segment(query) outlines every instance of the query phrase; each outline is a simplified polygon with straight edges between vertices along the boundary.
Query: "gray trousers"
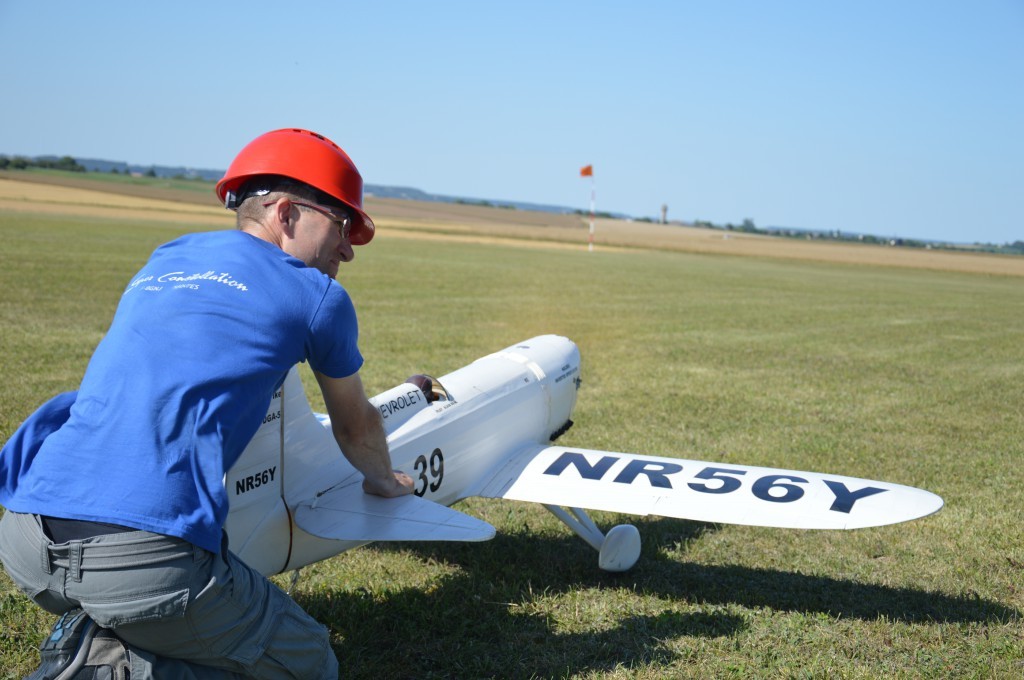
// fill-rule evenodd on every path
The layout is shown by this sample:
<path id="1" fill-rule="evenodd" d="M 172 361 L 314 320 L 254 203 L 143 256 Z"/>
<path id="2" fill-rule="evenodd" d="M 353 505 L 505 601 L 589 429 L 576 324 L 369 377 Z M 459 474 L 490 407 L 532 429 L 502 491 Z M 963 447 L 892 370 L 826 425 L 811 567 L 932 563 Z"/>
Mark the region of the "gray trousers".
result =
<path id="1" fill-rule="evenodd" d="M 17 586 L 38 605 L 56 615 L 80 606 L 99 625 L 113 630 L 126 644 L 143 651 L 136 662 L 152 668 L 137 668 L 131 677 L 198 678 L 337 679 L 338 667 L 326 628 L 315 621 L 286 594 L 227 550 L 226 538 L 218 555 L 179 539 L 139 530 L 55 544 L 44 534 L 39 516 L 6 511 L 0 521 L 0 560 Z"/>

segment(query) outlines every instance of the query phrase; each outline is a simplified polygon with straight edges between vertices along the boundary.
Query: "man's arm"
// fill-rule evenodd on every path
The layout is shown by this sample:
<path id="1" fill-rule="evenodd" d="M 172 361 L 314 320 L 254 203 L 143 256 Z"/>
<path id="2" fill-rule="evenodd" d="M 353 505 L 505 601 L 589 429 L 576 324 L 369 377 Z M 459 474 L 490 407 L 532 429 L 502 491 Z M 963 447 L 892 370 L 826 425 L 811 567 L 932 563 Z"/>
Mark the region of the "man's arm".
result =
<path id="1" fill-rule="evenodd" d="M 364 475 L 363 488 L 365 492 L 386 497 L 393 497 L 412 493 L 414 482 L 408 475 L 393 469 L 380 414 L 368 400 L 358 373 L 344 378 L 332 378 L 314 371 L 323 395 L 335 439 L 349 462 Z"/>

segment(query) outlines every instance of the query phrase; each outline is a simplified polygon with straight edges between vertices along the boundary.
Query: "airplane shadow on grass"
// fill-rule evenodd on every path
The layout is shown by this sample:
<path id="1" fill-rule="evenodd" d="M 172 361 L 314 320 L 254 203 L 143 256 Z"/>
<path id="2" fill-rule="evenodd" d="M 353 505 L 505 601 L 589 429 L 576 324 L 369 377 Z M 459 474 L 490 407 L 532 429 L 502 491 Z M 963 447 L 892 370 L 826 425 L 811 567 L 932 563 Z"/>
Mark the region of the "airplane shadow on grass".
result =
<path id="1" fill-rule="evenodd" d="M 624 574 L 607 574 L 596 567 L 596 553 L 575 536 L 540 536 L 529 532 L 501 533 L 488 543 L 420 543 L 376 544 L 372 550 L 410 552 L 424 560 L 458 565 L 461 570 L 430 588 L 412 588 L 382 597 L 368 592 L 297 595 L 299 603 L 344 639 L 337 652 L 346 673 L 354 677 L 557 677 L 588 671 L 602 671 L 642 663 L 668 663 L 677 657 L 662 641 L 681 637 L 715 638 L 732 636 L 747 628 L 746 615 L 736 607 L 825 614 L 835 617 L 922 623 L 1004 622 L 1020 617 L 1021 612 L 993 601 L 907 588 L 880 586 L 826 577 L 739 566 L 714 566 L 682 564 L 659 555 L 659 545 L 688 543 L 719 528 L 715 525 L 668 519 L 634 521 L 646 541 L 638 566 Z M 587 608 L 586 590 L 629 590 L 618 603 L 585 612 L 586 631 L 572 630 L 573 608 Z M 552 604 L 533 607 L 533 602 L 546 597 L 562 597 L 552 605 L 561 609 L 558 624 L 543 611 Z M 707 611 L 681 612 L 672 604 L 678 601 Z M 608 623 L 595 633 L 593 621 Z M 648 612 L 628 611 L 643 606 Z"/>

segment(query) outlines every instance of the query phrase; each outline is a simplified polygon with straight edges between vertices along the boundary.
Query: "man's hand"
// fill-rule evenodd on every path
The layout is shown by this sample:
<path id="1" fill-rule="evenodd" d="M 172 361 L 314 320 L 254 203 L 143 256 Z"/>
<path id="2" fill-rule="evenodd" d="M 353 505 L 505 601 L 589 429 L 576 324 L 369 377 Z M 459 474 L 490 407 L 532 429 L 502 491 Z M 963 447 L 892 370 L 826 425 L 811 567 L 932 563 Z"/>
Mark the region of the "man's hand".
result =
<path id="1" fill-rule="evenodd" d="M 379 412 L 367 399 L 358 373 L 341 379 L 331 378 L 318 372 L 314 372 L 320 386 L 331 422 L 332 431 L 343 453 L 356 469 L 364 475 L 363 489 L 366 493 L 391 498 L 413 493 L 414 482 L 407 474 L 393 469 L 381 418 Z"/>
<path id="2" fill-rule="evenodd" d="M 392 476 L 381 479 L 372 479 L 368 477 L 364 478 L 363 485 L 364 492 L 375 495 L 390 498 L 406 495 L 413 493 L 414 483 L 411 477 L 400 471 L 394 470 Z"/>

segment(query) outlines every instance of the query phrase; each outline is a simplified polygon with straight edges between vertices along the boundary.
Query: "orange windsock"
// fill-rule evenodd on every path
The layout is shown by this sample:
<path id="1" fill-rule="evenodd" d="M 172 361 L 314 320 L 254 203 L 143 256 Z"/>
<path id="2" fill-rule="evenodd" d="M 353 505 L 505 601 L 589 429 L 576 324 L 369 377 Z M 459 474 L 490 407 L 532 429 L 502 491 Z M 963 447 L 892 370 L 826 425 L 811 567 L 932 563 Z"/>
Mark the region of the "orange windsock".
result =
<path id="1" fill-rule="evenodd" d="M 589 176 L 593 176 L 593 165 L 587 165 L 582 167 L 580 171 L 580 176 L 583 177 Z"/>

